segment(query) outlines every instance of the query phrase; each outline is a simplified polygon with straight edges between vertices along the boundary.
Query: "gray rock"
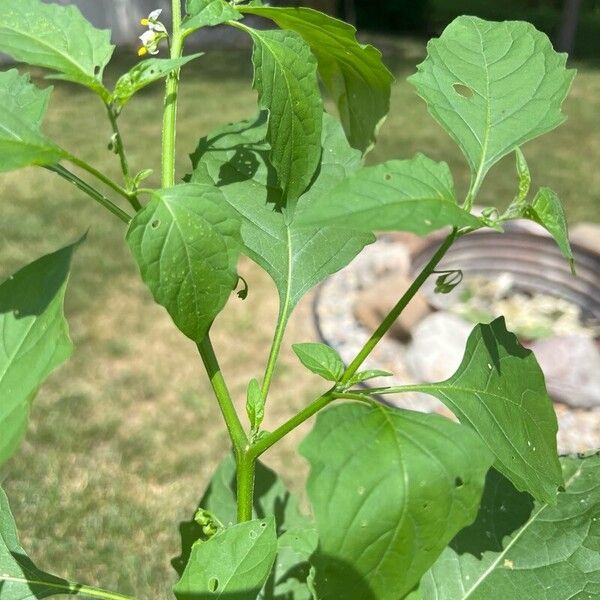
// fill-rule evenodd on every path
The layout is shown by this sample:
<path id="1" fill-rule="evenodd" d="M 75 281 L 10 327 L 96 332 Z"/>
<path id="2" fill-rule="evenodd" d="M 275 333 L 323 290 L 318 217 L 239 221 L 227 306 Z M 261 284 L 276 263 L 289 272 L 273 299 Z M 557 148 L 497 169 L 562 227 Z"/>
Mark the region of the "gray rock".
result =
<path id="1" fill-rule="evenodd" d="M 427 317 L 414 329 L 412 342 L 409 346 L 406 357 L 409 368 L 417 380 L 424 382 L 433 382 L 442 381 L 448 378 L 456 371 L 462 360 L 467 340 L 472 328 L 469 324 L 459 317 L 453 314 L 445 312 L 438 312 Z"/>
<path id="2" fill-rule="evenodd" d="M 600 352 L 594 340 L 589 337 L 576 335 L 543 339 L 532 342 L 529 346 L 534 353 L 546 377 L 547 388 L 552 397 L 572 407 L 589 408 L 600 406 Z"/>

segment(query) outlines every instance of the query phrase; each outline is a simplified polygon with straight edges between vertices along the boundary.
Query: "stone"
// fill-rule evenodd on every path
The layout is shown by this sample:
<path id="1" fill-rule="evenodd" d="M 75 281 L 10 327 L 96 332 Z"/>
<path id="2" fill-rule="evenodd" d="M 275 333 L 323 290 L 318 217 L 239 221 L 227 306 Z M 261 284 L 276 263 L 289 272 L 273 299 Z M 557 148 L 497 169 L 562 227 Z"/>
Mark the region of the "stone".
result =
<path id="1" fill-rule="evenodd" d="M 576 335 L 568 335 L 537 340 L 530 343 L 529 347 L 534 353 L 545 375 L 548 391 L 553 398 L 575 408 L 590 408 L 600 406 L 600 352 L 596 343 L 590 336 Z"/>
<path id="2" fill-rule="evenodd" d="M 571 242 L 575 243 L 593 252 L 600 253 L 600 225 L 598 224 L 586 222 L 581 222 L 570 229 L 570 238 Z"/>
<path id="3" fill-rule="evenodd" d="M 354 314 L 359 323 L 371 333 L 377 328 L 413 282 L 406 277 L 393 273 L 389 273 L 358 295 L 354 304 Z M 423 294 L 417 293 L 390 329 L 391 336 L 402 342 L 410 342 L 412 329 L 432 311 L 426 298 Z"/>
<path id="4" fill-rule="evenodd" d="M 418 381 L 427 383 L 443 381 L 452 376 L 458 368 L 463 358 L 467 340 L 473 327 L 461 318 L 451 313 L 441 311 L 430 315 L 421 321 L 413 331 L 412 341 L 407 350 L 406 358 L 409 369 Z"/>

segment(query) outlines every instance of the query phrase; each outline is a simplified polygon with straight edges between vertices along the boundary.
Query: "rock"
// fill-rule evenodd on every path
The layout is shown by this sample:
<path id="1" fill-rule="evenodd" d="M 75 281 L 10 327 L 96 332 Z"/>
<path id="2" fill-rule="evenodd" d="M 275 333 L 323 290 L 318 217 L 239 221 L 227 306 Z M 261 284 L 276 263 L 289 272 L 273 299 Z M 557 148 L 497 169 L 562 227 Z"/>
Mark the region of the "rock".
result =
<path id="1" fill-rule="evenodd" d="M 358 295 L 354 305 L 354 315 L 361 325 L 371 333 L 377 328 L 412 283 L 407 277 L 398 275 L 393 272 L 378 280 L 375 284 Z M 402 342 L 408 342 L 411 338 L 411 333 L 414 327 L 424 318 L 431 313 L 431 309 L 424 294 L 417 293 L 390 329 L 390 333 L 398 340 Z"/>
<path id="2" fill-rule="evenodd" d="M 593 223 L 583 222 L 572 227 L 569 238 L 572 242 L 584 247 L 587 249 L 600 254 L 600 225 Z"/>
<path id="3" fill-rule="evenodd" d="M 590 408 L 600 406 L 600 352 L 594 340 L 590 337 L 579 335 L 568 335 L 537 340 L 528 345 L 536 357 L 546 377 L 547 388 L 551 396 L 573 407 L 580 408 Z"/>
<path id="4" fill-rule="evenodd" d="M 413 339 L 408 349 L 406 358 L 409 368 L 417 380 L 421 382 L 435 382 L 442 381 L 452 376 L 461 363 L 467 340 L 472 328 L 468 323 L 461 318 L 453 314 L 445 312 L 438 312 L 428 316 L 413 330 Z"/>

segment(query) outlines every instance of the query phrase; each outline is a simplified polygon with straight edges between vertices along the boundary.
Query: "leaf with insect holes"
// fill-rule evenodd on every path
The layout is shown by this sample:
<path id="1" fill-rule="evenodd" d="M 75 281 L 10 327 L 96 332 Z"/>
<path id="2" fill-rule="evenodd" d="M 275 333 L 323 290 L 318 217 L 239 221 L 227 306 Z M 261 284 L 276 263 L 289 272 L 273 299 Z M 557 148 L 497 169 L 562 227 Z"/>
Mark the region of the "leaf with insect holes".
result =
<path id="1" fill-rule="evenodd" d="M 40 130 L 52 88 L 41 90 L 31 83 L 29 75 L 20 75 L 16 68 L 0 73 L 0 135 L 0 173 L 30 165 L 46 165 L 59 162 L 67 154 L 43 135 Z"/>
<path id="2" fill-rule="evenodd" d="M 562 204 L 557 194 L 549 188 L 544 187 L 539 190 L 532 202 L 524 207 L 521 215 L 543 226 L 553 237 L 565 258 L 569 261 L 573 274 L 575 274 L 574 259 L 569 241 L 567 221 Z"/>
<path id="3" fill-rule="evenodd" d="M 309 45 L 317 60 L 319 73 L 327 89 L 336 102 L 343 125 L 351 145 L 366 153 L 374 144 L 378 129 L 387 115 L 390 104 L 391 85 L 394 78 L 382 61 L 381 53 L 373 46 L 360 44 L 356 39 L 356 29 L 349 24 L 309 8 L 240 6 L 240 12 L 257 15 L 273 20 L 279 27 L 297 32 Z"/>
<path id="4" fill-rule="evenodd" d="M 64 316 L 64 299 L 73 253 L 80 241 L 58 251 L 40 258 L 17 272 L 0 285 L 0 432 L 0 464 L 6 461 L 13 453 L 25 432 L 31 401 L 40 386 L 53 370 L 69 358 L 74 349 L 68 333 L 68 326 Z"/>
<path id="5" fill-rule="evenodd" d="M 452 176 L 446 163 L 438 163 L 419 153 L 411 160 L 394 160 L 376 166 L 363 168 L 344 179 L 327 194 L 327 201 L 299 207 L 297 217 L 298 225 L 312 226 L 329 224 L 363 230 L 408 231 L 422 235 L 448 225 L 478 227 L 482 224 L 479 219 L 459 207 L 456 201 Z"/>
<path id="6" fill-rule="evenodd" d="M 274 516 L 264 519 L 260 519 L 244 522 L 225 529 L 206 541 L 194 544 L 189 561 L 181 578 L 173 590 L 178 600 L 197 600 L 222 597 L 226 598 L 231 597 L 237 600 L 256 600 L 257 596 L 270 573 L 277 553 L 277 541 Z"/>
<path id="7" fill-rule="evenodd" d="M 301 444 L 300 451 L 308 460 L 311 468 L 307 488 L 319 535 L 319 548 L 311 560 L 316 570 L 315 587 L 319 598 L 359 598 L 383 600 L 397 600 L 409 593 L 458 531 L 471 522 L 477 513 L 486 473 L 493 461 L 493 456 L 471 429 L 439 416 L 356 403 L 338 405 L 319 413 L 314 429 Z"/>
<path id="8" fill-rule="evenodd" d="M 246 412 L 251 425 L 252 431 L 258 431 L 264 418 L 264 414 L 265 400 L 260 387 L 260 386 L 255 378 L 250 380 L 247 391 Z"/>
<path id="9" fill-rule="evenodd" d="M 123 106 L 132 98 L 134 94 L 152 83 L 157 81 L 191 61 L 203 55 L 203 53 L 198 53 L 174 59 L 158 59 L 152 58 L 144 60 L 138 63 L 128 72 L 120 77 L 116 84 L 112 97 L 114 101 Z"/>
<path id="10" fill-rule="evenodd" d="M 449 25 L 440 37 L 429 42 L 427 59 L 418 66 L 418 72 L 409 78 L 420 96 L 426 101 L 429 112 L 459 146 L 468 161 L 472 175 L 472 192 L 476 193 L 489 169 L 503 157 L 526 142 L 552 130 L 565 120 L 561 107 L 576 72 L 565 68 L 567 55 L 555 53 L 548 37 L 527 23 L 516 21 L 492 22 L 469 16 L 460 16 Z"/>
<path id="11" fill-rule="evenodd" d="M 489 475 L 481 507 L 476 521 L 457 536 L 422 580 L 421 589 L 423 600 L 501 600 L 525 597 L 529 600 L 562 600 L 600 598 L 600 455 L 584 457 L 563 457 L 561 461 L 565 482 L 565 490 L 559 493 L 556 506 L 541 502 L 534 502 L 529 495 L 518 491 L 503 477 L 492 470 Z"/>
<path id="12" fill-rule="evenodd" d="M 188 33 L 203 27 L 219 25 L 228 21 L 234 21 L 242 18 L 242 14 L 235 8 L 225 0 L 186 0 L 186 15 L 182 23 L 182 28 Z"/>
<path id="13" fill-rule="evenodd" d="M 225 305 L 238 281 L 236 267 L 241 248 L 239 233 L 240 224 L 237 216 L 226 203 L 220 190 L 211 185 L 185 184 L 156 191 L 151 201 L 132 219 L 127 234 L 127 242 L 137 262 L 143 279 L 151 291 L 156 302 L 166 308 L 178 328 L 188 337 L 198 343 L 207 333 L 214 319 Z"/>
<path id="14" fill-rule="evenodd" d="M 303 365 L 312 372 L 329 381 L 339 381 L 344 373 L 345 366 L 338 352 L 329 346 L 321 343 L 297 343 L 292 346 L 293 350 Z"/>
<path id="15" fill-rule="evenodd" d="M 269 31 L 249 29 L 254 42 L 253 60 L 254 68 L 254 87 L 258 93 L 259 108 L 268 111 L 268 124 L 266 138 L 270 146 L 270 160 L 278 175 L 285 205 L 292 209 L 300 195 L 305 192 L 317 170 L 321 155 L 321 139 L 323 106 L 316 73 L 317 63 L 309 47 L 300 35 L 293 32 L 275 30 Z"/>
<path id="16" fill-rule="evenodd" d="M 275 283 L 279 293 L 281 314 L 284 320 L 288 318 L 299 301 L 306 293 L 329 275 L 342 269 L 368 244 L 374 241 L 372 234 L 346 230 L 330 226 L 309 228 L 297 226 L 295 222 L 288 223 L 283 214 L 274 209 L 282 197 L 277 184 L 277 176 L 269 160 L 269 144 L 265 142 L 266 120 L 263 114 L 255 119 L 229 125 L 214 132 L 201 140 L 192 158 L 194 170 L 189 180 L 218 186 L 230 206 L 235 210 L 242 220 L 241 234 L 246 254 L 267 272 Z M 311 186 L 299 201 L 299 206 L 324 202 L 330 190 L 341 180 L 360 167 L 361 154 L 349 146 L 340 124 L 326 113 L 323 117 L 322 156 L 318 175 Z"/>
<path id="17" fill-rule="evenodd" d="M 110 31 L 96 29 L 83 17 L 79 9 L 73 5 L 63 6 L 53 3 L 47 4 L 38 0 L 1 0 L 0 5 L 0 51 L 9 55 L 17 61 L 49 69 L 57 73 L 54 78 L 67 80 L 84 85 L 103 94 L 102 78 L 104 70 L 112 55 L 114 47 L 110 42 Z"/>
<path id="18" fill-rule="evenodd" d="M 552 402 L 547 393 L 543 374 L 532 352 L 521 346 L 514 335 L 507 331 L 504 318 L 500 317 L 488 325 L 476 325 L 468 340 L 463 361 L 454 375 L 444 382 L 411 386 L 411 390 L 422 391 L 434 396 L 444 403 L 462 423 L 473 428 L 496 458 L 495 468 L 508 477 L 517 488 L 528 492 L 541 501 L 555 504 L 557 488 L 563 483 L 557 452 L 557 421 Z"/>

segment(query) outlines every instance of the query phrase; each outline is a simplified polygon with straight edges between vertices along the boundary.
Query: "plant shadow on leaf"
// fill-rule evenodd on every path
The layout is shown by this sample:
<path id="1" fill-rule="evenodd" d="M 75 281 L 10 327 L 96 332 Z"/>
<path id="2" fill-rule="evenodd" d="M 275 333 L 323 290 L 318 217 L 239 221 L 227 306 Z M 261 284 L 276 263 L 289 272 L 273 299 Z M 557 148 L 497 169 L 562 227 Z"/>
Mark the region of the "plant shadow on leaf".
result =
<path id="1" fill-rule="evenodd" d="M 64 579 L 54 576 L 39 569 L 28 556 L 11 550 L 10 554 L 12 558 L 17 564 L 20 570 L 24 575 L 22 580 L 18 584 L 18 589 L 19 597 L 28 598 L 46 598 L 51 595 L 58 594 L 64 594 L 66 589 L 71 589 L 68 595 L 77 595 L 79 586 L 75 586 Z M 7 589 L 9 593 L 15 591 L 10 587 L 10 582 L 4 581 L 0 581 L 0 598 L 4 598 L 3 592 Z M 49 591 L 49 584 L 55 591 Z M 25 596 L 25 588 L 27 592 Z"/>
<path id="2" fill-rule="evenodd" d="M 348 592 L 352 590 L 352 598 L 363 600 L 378 600 L 368 583 L 355 569 L 351 564 L 338 558 L 323 554 L 318 550 L 311 558 L 311 562 L 315 567 L 316 574 L 314 586 L 317 592 L 317 597 L 322 597 L 318 594 L 322 584 L 326 583 L 329 578 L 338 581 L 344 581 L 344 590 Z"/>
<path id="3" fill-rule="evenodd" d="M 503 540 L 522 527 L 529 519 L 534 507 L 533 497 L 525 492 L 519 492 L 508 479 L 494 469 L 490 469 L 487 475 L 484 491 L 479 511 L 473 524 L 460 531 L 450 543 L 450 547 L 460 555 L 468 553 L 480 559 L 485 551 L 499 552 L 503 550 Z"/>

